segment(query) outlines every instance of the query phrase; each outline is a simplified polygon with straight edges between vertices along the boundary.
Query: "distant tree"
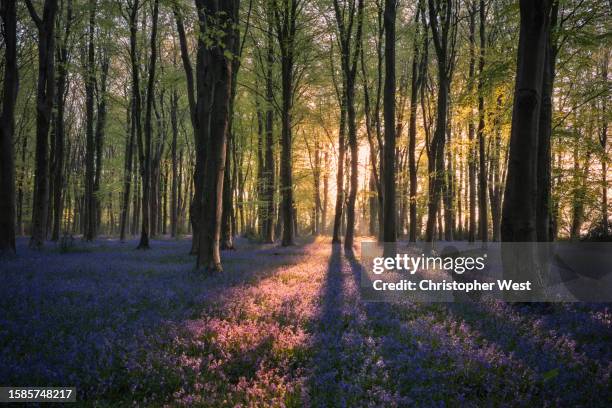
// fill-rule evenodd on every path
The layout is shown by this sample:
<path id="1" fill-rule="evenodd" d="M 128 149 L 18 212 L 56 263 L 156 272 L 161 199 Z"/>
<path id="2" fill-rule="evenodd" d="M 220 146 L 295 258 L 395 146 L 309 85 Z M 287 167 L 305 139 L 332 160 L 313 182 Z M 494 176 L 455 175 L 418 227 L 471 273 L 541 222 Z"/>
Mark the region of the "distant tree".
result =
<path id="1" fill-rule="evenodd" d="M 57 89 L 56 98 L 54 161 L 52 165 L 53 172 L 52 177 L 54 188 L 52 192 L 53 196 L 53 207 L 52 231 L 51 240 L 56 241 L 59 239 L 63 212 L 63 197 L 62 193 L 65 188 L 64 172 L 65 138 L 65 112 L 66 96 L 69 86 L 68 78 L 69 50 L 69 40 L 72 32 L 73 16 L 73 4 L 72 0 L 67 0 L 63 34 L 60 38 L 60 43 L 56 52 L 57 68 L 57 74 L 56 85 Z"/>
<path id="2" fill-rule="evenodd" d="M 96 235 L 96 207 L 94 191 L 95 173 L 95 153 L 96 149 L 94 136 L 95 106 L 94 94 L 95 90 L 96 65 L 95 58 L 95 46 L 94 42 L 96 25 L 96 14 L 97 2 L 94 0 L 89 0 L 89 22 L 87 34 L 87 55 L 85 63 L 85 97 L 86 125 L 85 184 L 85 208 L 84 215 L 85 219 L 84 238 L 88 241 L 92 241 Z"/>
<path id="3" fill-rule="evenodd" d="M 361 52 L 364 8 L 363 0 L 344 0 L 341 5 L 339 0 L 334 0 L 333 4 L 336 19 L 338 40 L 340 47 L 340 57 L 343 80 L 343 93 L 346 97 L 346 103 L 348 127 L 348 142 L 351 153 L 351 164 L 350 189 L 347 204 L 347 225 L 344 244 L 346 249 L 352 249 L 355 231 L 355 207 L 358 185 L 358 158 L 357 123 L 355 101 L 355 93 L 357 66 Z"/>

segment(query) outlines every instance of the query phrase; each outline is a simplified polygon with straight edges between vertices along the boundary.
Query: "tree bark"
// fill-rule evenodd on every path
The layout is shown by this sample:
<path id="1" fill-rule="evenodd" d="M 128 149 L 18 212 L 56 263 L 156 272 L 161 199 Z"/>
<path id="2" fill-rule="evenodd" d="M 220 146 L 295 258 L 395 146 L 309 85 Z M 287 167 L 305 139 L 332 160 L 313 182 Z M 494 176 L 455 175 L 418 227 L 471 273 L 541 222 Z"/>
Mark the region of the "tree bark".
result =
<path id="1" fill-rule="evenodd" d="M 151 55 L 150 53 L 149 74 L 147 89 L 147 94 L 144 129 L 144 141 L 140 138 L 139 143 L 140 165 L 140 169 L 142 181 L 142 204 L 141 236 L 137 249 L 149 249 L 150 217 L 151 183 L 151 154 L 152 132 L 152 116 L 154 92 L 155 75 L 157 56 L 157 23 L 159 11 L 159 0 L 155 0 L 153 8 L 152 27 L 150 45 Z M 138 66 L 133 68 L 137 70 Z"/>
<path id="2" fill-rule="evenodd" d="M 456 21 L 453 15 L 456 4 L 451 0 L 445 0 L 442 8 L 435 4 L 435 0 L 429 0 L 429 11 L 431 32 L 437 59 L 438 73 L 438 85 L 436 126 L 430 148 L 430 164 L 428 217 L 425 240 L 427 242 L 433 242 L 436 225 L 436 218 L 438 214 L 441 194 L 444 183 L 445 173 L 444 159 L 448 106 L 448 101 L 453 53 L 454 42 L 452 38 L 452 31 Z M 438 14 L 443 11 L 444 17 Z"/>
<path id="3" fill-rule="evenodd" d="M 537 182 L 538 188 L 536 200 L 536 230 L 537 240 L 543 242 L 551 241 L 551 230 L 550 226 L 551 218 L 551 152 L 553 88 L 555 76 L 557 49 L 556 42 L 553 38 L 553 32 L 557 26 L 558 1 L 553 0 L 550 15 L 549 32 L 547 36 L 543 77 L 540 115 L 539 120 L 537 162 Z"/>
<path id="4" fill-rule="evenodd" d="M 383 242 L 395 242 L 397 236 L 396 232 L 395 161 L 396 140 L 395 121 L 395 87 L 396 83 L 395 66 L 395 25 L 397 0 L 386 0 L 384 13 L 385 47 L 384 51 L 385 59 L 384 104 L 384 122 L 385 126 L 384 133 L 383 164 L 383 216 L 384 220 L 383 229 Z"/>
<path id="5" fill-rule="evenodd" d="M 484 77 L 485 55 L 486 40 L 485 33 L 485 4 L 484 0 L 480 0 L 479 11 L 480 23 L 479 28 L 480 44 L 479 67 L 479 75 L 477 93 L 478 91 L 478 112 L 479 116 L 478 129 L 479 163 L 479 194 L 478 198 L 479 206 L 479 237 L 482 242 L 488 242 L 488 236 L 487 184 L 487 168 L 485 152 L 485 137 L 484 133 L 485 123 L 484 98 Z"/>
<path id="6" fill-rule="evenodd" d="M 43 247 L 46 234 L 45 228 L 47 224 L 49 191 L 48 150 L 48 138 L 55 91 L 55 67 L 54 63 L 55 41 L 55 20 L 57 9 L 57 0 L 45 0 L 42 19 L 37 13 L 30 0 L 25 0 L 28 10 L 38 29 L 38 73 L 36 115 L 36 147 L 35 160 L 36 164 L 32 212 L 32 234 L 29 246 L 34 249 L 39 249 Z"/>
<path id="7" fill-rule="evenodd" d="M 63 217 L 63 197 L 62 193 L 65 183 L 63 171 L 64 169 L 64 156 L 65 122 L 64 118 L 66 95 L 69 84 L 67 83 L 68 65 L 68 42 L 71 31 L 73 16 L 72 0 L 68 0 L 66 6 L 67 7 L 64 33 L 61 44 L 57 53 L 58 73 L 57 77 L 56 112 L 55 135 L 55 160 L 53 164 L 54 173 L 53 177 L 55 188 L 53 194 L 53 210 L 52 231 L 51 240 L 56 242 L 59 238 L 61 229 L 61 221 Z"/>
<path id="8" fill-rule="evenodd" d="M 340 99 L 340 116 L 338 136 L 338 155 L 336 181 L 336 189 L 337 189 L 335 206 L 334 221 L 332 236 L 332 243 L 341 243 L 341 227 L 344 203 L 344 196 L 345 192 L 344 187 L 344 167 L 346 143 L 345 141 L 346 125 L 346 118 L 347 114 L 346 109 L 346 96 L 343 88 Z"/>
<path id="9" fill-rule="evenodd" d="M 234 49 L 235 33 L 233 26 L 237 21 L 239 2 L 236 0 L 220 3 L 210 0 L 196 0 L 201 34 L 222 29 L 225 35 L 223 43 L 217 42 L 211 44 L 202 36 L 198 36 L 198 50 L 196 74 L 197 86 L 196 112 L 198 119 L 198 143 L 205 144 L 205 162 L 204 169 L 206 176 L 202 181 L 203 204 L 199 219 L 199 244 L 196 268 L 207 272 L 222 271 L 220 251 L 223 187 L 226 160 L 232 76 L 232 63 L 226 52 Z"/>
<path id="10" fill-rule="evenodd" d="M 408 159 L 409 181 L 409 242 L 416 242 L 417 234 L 417 191 L 418 187 L 417 180 L 416 151 L 416 130 L 418 93 L 422 82 L 420 65 L 422 63 L 419 48 L 419 43 L 420 27 L 419 20 L 422 7 L 422 1 L 419 1 L 415 19 L 416 34 L 413 44 L 413 50 L 410 103 L 409 107 L 410 113 L 408 135 Z"/>
<path id="11" fill-rule="evenodd" d="M 92 241 L 95 237 L 95 210 L 94 191 L 95 152 L 94 129 L 94 102 L 95 80 L 95 47 L 94 43 L 95 19 L 97 2 L 94 0 L 89 0 L 89 17 L 88 36 L 87 57 L 85 69 L 85 88 L 86 122 L 86 133 L 85 176 L 85 206 L 84 210 L 85 224 L 84 237 L 86 241 Z"/>
<path id="12" fill-rule="evenodd" d="M 536 207 L 538 190 L 537 181 L 539 124 L 549 26 L 550 0 L 520 0 L 520 29 L 516 76 L 508 168 L 502 214 L 501 234 L 503 242 L 518 242 L 528 243 L 537 241 L 536 221 L 537 211 Z M 534 245 L 521 245 L 511 246 L 507 245 L 502 247 L 502 258 L 505 276 L 517 280 L 532 280 L 532 294 L 541 291 L 543 277 L 542 273 L 545 265 L 542 261 L 542 254 Z M 520 296 L 512 300 L 520 300 Z"/>
<path id="13" fill-rule="evenodd" d="M 4 44 L 5 48 L 4 55 L 5 62 L 2 95 L 2 110 L 0 114 L 0 255 L 16 255 L 15 234 L 15 169 L 14 154 L 15 106 L 18 90 L 18 79 L 16 21 L 16 6 L 13 0 L 3 0 L 0 4 L 0 15 L 2 19 Z"/>
<path id="14" fill-rule="evenodd" d="M 549 0 L 520 0 L 521 21 L 515 90 L 507 179 L 504 197 L 501 231 L 503 242 L 534 242 L 536 238 L 536 222 L 537 170 L 538 135 L 548 30 L 550 4 Z"/>
<path id="15" fill-rule="evenodd" d="M 282 125 L 281 134 L 280 191 L 281 189 L 283 226 L 281 246 L 289 246 L 294 244 L 294 218 L 293 181 L 292 170 L 292 116 L 294 85 L 295 46 L 298 14 L 302 8 L 300 0 L 288 0 L 282 3 L 282 7 L 274 0 L 274 12 L 277 36 L 280 50 L 282 103 L 281 108 L 281 121 Z"/>

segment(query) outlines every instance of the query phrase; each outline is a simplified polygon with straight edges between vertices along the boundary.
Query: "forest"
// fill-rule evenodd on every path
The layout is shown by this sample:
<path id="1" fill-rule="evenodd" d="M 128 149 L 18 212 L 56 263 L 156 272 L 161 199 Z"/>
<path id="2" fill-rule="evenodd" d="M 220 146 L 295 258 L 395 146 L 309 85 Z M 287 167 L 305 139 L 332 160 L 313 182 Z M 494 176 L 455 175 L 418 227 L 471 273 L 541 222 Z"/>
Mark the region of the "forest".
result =
<path id="1" fill-rule="evenodd" d="M 0 0 L 0 275 L 7 286 L 0 291 L 0 384 L 77 386 L 79 398 L 113 404 L 230 406 L 445 406 L 464 402 L 497 406 L 534 404 L 604 406 L 611 401 L 612 312 L 607 304 L 515 305 L 498 301 L 471 305 L 376 304 L 359 301 L 360 243 L 443 242 L 612 242 L 610 117 L 611 1 L 595 0 Z M 528 269 L 538 265 L 536 254 L 504 253 L 522 260 Z M 435 389 L 437 381 L 450 381 L 444 389 Z"/>

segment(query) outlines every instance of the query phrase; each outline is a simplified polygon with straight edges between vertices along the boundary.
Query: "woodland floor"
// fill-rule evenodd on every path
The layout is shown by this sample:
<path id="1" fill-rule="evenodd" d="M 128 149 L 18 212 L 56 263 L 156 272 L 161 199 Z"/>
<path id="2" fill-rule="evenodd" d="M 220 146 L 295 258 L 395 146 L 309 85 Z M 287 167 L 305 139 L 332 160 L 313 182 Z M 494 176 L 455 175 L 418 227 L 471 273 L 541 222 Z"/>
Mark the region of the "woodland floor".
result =
<path id="1" fill-rule="evenodd" d="M 557 304 L 551 307 L 513 305 L 497 302 L 470 304 L 398 304 L 361 302 L 358 289 L 359 261 L 321 237 L 289 249 L 238 241 L 238 250 L 223 252 L 224 273 L 207 277 L 193 272 L 194 258 L 188 255 L 190 241 L 153 240 L 151 251 L 135 251 L 136 241 L 99 240 L 93 244 L 80 243 L 66 252 L 50 245 L 42 252 L 29 251 L 25 239 L 18 240 L 18 258 L 0 263 L 0 385 L 76 385 L 80 401 L 92 401 L 86 405 L 103 405 L 302 406 L 490 406 L 605 406 L 612 403 L 612 306 L 601 304 Z"/>

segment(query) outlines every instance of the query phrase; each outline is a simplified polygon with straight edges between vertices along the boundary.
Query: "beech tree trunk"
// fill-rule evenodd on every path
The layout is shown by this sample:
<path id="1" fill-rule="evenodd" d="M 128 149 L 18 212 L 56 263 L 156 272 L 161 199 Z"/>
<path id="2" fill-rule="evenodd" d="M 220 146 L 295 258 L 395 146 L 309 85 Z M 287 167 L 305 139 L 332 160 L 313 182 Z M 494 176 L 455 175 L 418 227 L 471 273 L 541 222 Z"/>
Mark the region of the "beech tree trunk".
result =
<path id="1" fill-rule="evenodd" d="M 480 0 L 479 10 L 480 24 L 479 28 L 480 44 L 479 66 L 478 93 L 478 112 L 479 116 L 478 129 L 479 167 L 479 194 L 478 198 L 479 206 L 479 237 L 482 242 L 488 242 L 488 236 L 487 184 L 487 167 L 485 151 L 485 137 L 484 133 L 485 123 L 484 98 L 484 77 L 485 55 L 486 40 L 485 35 L 485 4 L 484 0 Z"/>
<path id="2" fill-rule="evenodd" d="M 503 242 L 536 242 L 536 199 L 538 190 L 537 183 L 537 163 L 539 124 L 548 34 L 550 1 L 546 0 L 520 0 L 521 21 L 515 90 L 507 179 L 504 197 L 501 231 Z"/>
<path id="3" fill-rule="evenodd" d="M 0 15 L 2 19 L 5 54 L 4 76 L 2 90 L 2 110 L 0 114 L 0 256 L 16 254 L 15 237 L 15 168 L 14 157 L 15 103 L 17 98 L 18 86 L 17 44 L 16 33 L 16 3 L 12 0 L 3 0 L 0 4 Z"/>
<path id="4" fill-rule="evenodd" d="M 444 185 L 445 173 L 444 157 L 446 134 L 449 92 L 454 50 L 452 49 L 453 45 L 451 40 L 453 26 L 457 22 L 454 16 L 456 4 L 453 0 L 444 0 L 444 7 L 440 7 L 434 0 L 428 0 L 431 32 L 437 59 L 438 77 L 437 111 L 436 126 L 430 148 L 430 164 L 428 218 L 426 230 L 425 242 L 431 242 L 435 239 L 436 219 L 439 211 L 441 194 Z M 443 16 L 439 15 L 443 11 Z"/>
<path id="5" fill-rule="evenodd" d="M 551 187 L 552 183 L 551 176 L 551 149 L 553 88 L 555 76 L 557 49 L 556 42 L 553 38 L 552 32 L 557 25 L 558 1 L 553 0 L 550 13 L 549 32 L 547 37 L 542 85 L 541 110 L 540 108 L 537 160 L 537 184 L 538 190 L 536 200 L 536 233 L 538 241 L 545 242 L 552 240 L 551 221 Z"/>
<path id="6" fill-rule="evenodd" d="M 422 82 L 420 65 L 423 58 L 420 53 L 419 46 L 420 25 L 419 20 L 422 7 L 422 1 L 419 1 L 415 22 L 416 31 L 413 46 L 413 55 L 411 71 L 411 88 L 409 109 L 410 113 L 408 135 L 408 161 L 409 183 L 409 242 L 416 242 L 417 234 L 417 191 L 418 187 L 417 180 L 416 149 L 416 130 L 418 94 Z"/>
<path id="7" fill-rule="evenodd" d="M 198 46 L 196 76 L 197 88 L 196 115 L 198 119 L 197 136 L 200 144 L 205 146 L 204 174 L 200 174 L 203 194 L 202 207 L 199 217 L 198 226 L 199 242 L 196 268 L 207 272 L 222 271 L 220 252 L 223 188 L 226 160 L 232 76 L 232 63 L 228 55 L 234 48 L 234 33 L 233 24 L 237 24 L 237 16 L 239 5 L 237 0 L 220 3 L 212 0 L 195 0 L 198 12 L 200 33 L 206 33 L 210 30 L 223 30 L 225 35 L 223 43 L 210 43 L 202 36 L 198 36 Z"/>
<path id="8" fill-rule="evenodd" d="M 137 249 L 150 249 L 149 239 L 150 227 L 151 174 L 152 115 L 154 92 L 155 75 L 157 56 L 157 24 L 159 9 L 159 0 L 155 0 L 153 8 L 152 25 L 150 45 L 151 55 L 150 53 L 149 74 L 147 89 L 147 94 L 144 129 L 144 142 L 142 136 L 139 140 L 140 170 L 142 181 L 142 204 L 141 236 Z M 133 68 L 137 71 L 137 66 Z"/>
<path id="9" fill-rule="evenodd" d="M 548 45 L 550 0 L 520 0 L 520 29 L 511 135 L 508 167 L 502 214 L 501 234 L 503 242 L 519 242 L 528 243 L 537 241 L 536 219 L 537 215 L 538 175 L 538 144 L 540 113 L 542 106 L 542 96 L 547 44 Z M 507 246 L 502 246 L 502 259 L 504 267 L 504 274 L 509 278 L 520 280 L 532 280 L 533 293 L 538 293 L 543 284 L 543 270 L 546 266 L 541 255 L 546 255 L 532 245 Z"/>
<path id="10" fill-rule="evenodd" d="M 29 246 L 35 249 L 42 248 L 45 240 L 48 211 L 49 187 L 49 153 L 48 138 L 55 92 L 55 67 L 54 63 L 55 41 L 55 19 L 57 11 L 57 0 L 44 0 L 42 19 L 37 13 L 30 0 L 25 0 L 28 10 L 38 29 L 38 74 L 36 112 L 36 146 L 35 159 L 36 167 L 35 172 L 33 202 L 32 207 L 32 233 Z"/>
<path id="11" fill-rule="evenodd" d="M 88 35 L 87 58 L 85 68 L 85 103 L 86 119 L 85 174 L 85 203 L 84 214 L 85 220 L 84 227 L 84 237 L 86 241 L 92 241 L 95 237 L 95 217 L 94 184 L 94 174 L 95 168 L 94 161 L 95 153 L 94 130 L 94 107 L 95 75 L 95 50 L 94 39 L 95 25 L 96 1 L 94 0 L 89 2 L 89 18 Z"/>
<path id="12" fill-rule="evenodd" d="M 395 25 L 397 0 L 386 0 L 384 12 L 385 46 L 384 52 L 385 64 L 384 97 L 384 140 L 382 174 L 383 196 L 383 242 L 395 242 L 397 236 L 396 232 L 395 161 L 396 140 L 395 121 L 395 87 L 396 83 L 395 66 Z"/>
<path id="13" fill-rule="evenodd" d="M 283 226 L 281 246 L 289 246 L 294 244 L 295 224 L 294 219 L 295 213 L 294 209 L 292 163 L 292 114 L 294 89 L 295 49 L 298 13 L 302 10 L 302 0 L 287 0 L 280 4 L 273 0 L 276 31 L 280 50 L 282 99 L 281 108 L 281 121 L 282 125 L 281 134 L 280 186 L 281 194 Z"/>
<path id="14" fill-rule="evenodd" d="M 263 236 L 264 242 L 271 243 L 274 241 L 274 226 L 275 210 L 274 202 L 275 180 L 274 155 L 274 145 L 275 145 L 273 132 L 274 122 L 274 110 L 273 101 L 274 97 L 273 78 L 274 53 L 273 36 L 273 19 L 271 6 L 268 3 L 267 14 L 267 21 L 268 25 L 265 82 L 265 150 L 264 148 L 265 164 L 264 172 L 265 182 L 265 202 L 266 208 L 264 221 Z"/>
<path id="15" fill-rule="evenodd" d="M 346 123 L 346 118 L 347 114 L 346 109 L 346 95 L 343 88 L 340 99 L 340 116 L 338 136 L 338 155 L 336 181 L 336 190 L 337 188 L 333 230 L 332 243 L 341 243 L 341 227 L 343 214 L 344 200 L 344 171 L 345 151 L 346 141 L 345 143 Z"/>
<path id="16" fill-rule="evenodd" d="M 56 55 L 58 66 L 56 102 L 56 112 L 54 158 L 52 179 L 54 180 L 52 230 L 51 240 L 56 242 L 59 238 L 61 230 L 61 221 L 63 217 L 63 197 L 62 192 L 65 186 L 64 173 L 64 156 L 65 122 L 64 116 L 66 95 L 69 85 L 67 81 L 68 67 L 68 42 L 72 26 L 73 15 L 72 0 L 68 0 L 66 4 L 66 17 L 64 34 L 59 48 Z"/>

